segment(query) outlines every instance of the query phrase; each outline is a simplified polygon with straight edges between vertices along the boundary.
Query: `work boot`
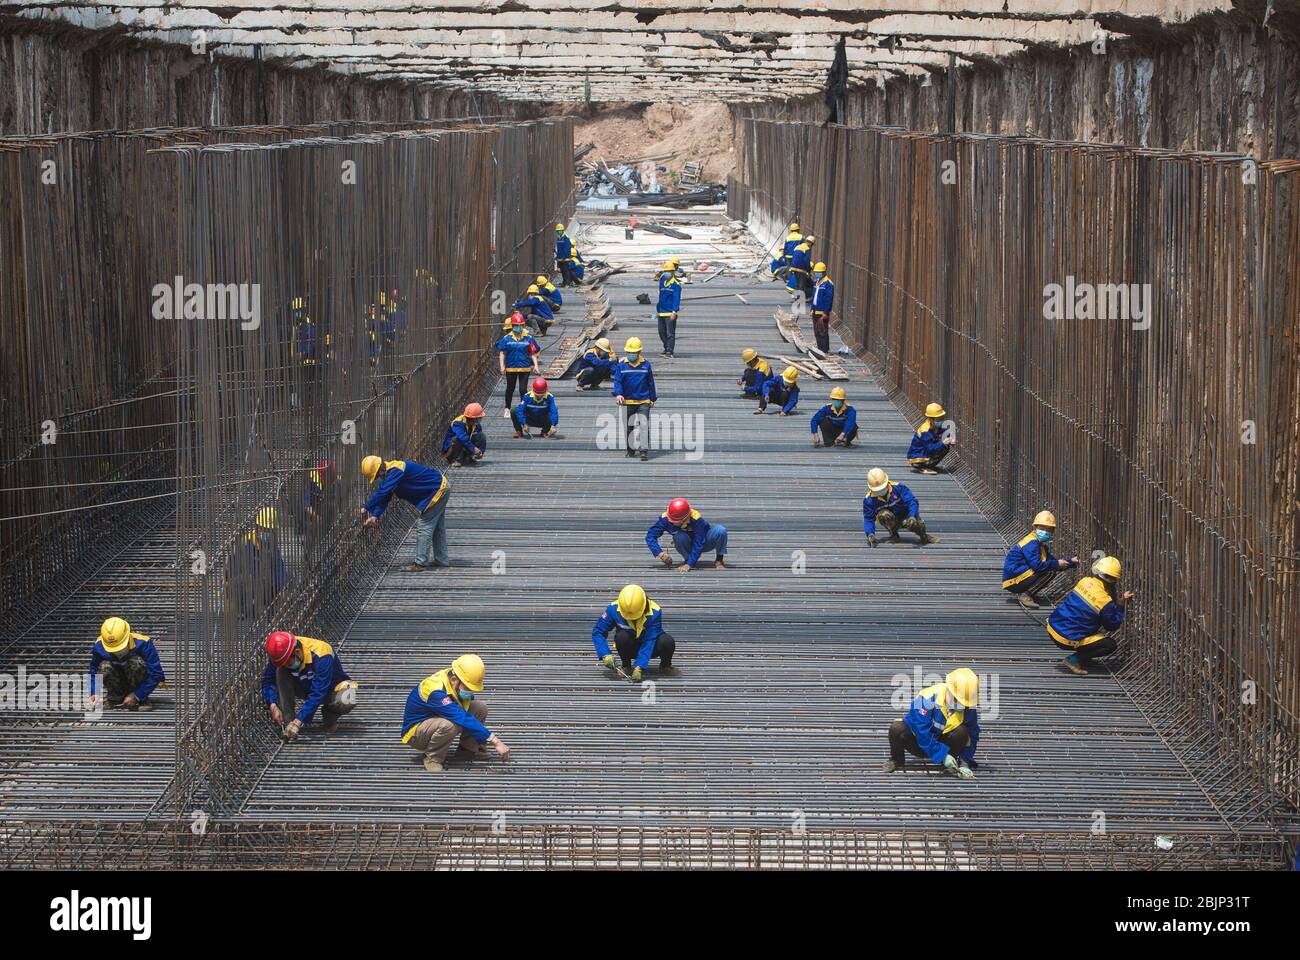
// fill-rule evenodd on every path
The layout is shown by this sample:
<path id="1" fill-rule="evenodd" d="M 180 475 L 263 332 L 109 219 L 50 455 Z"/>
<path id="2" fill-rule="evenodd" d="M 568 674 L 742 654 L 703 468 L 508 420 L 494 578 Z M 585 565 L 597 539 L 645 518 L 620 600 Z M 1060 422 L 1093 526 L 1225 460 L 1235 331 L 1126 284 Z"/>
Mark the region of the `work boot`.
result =
<path id="1" fill-rule="evenodd" d="M 434 773 L 440 773 L 445 771 L 445 767 L 442 763 L 431 757 L 425 756 L 423 763 L 424 768 L 427 772 Z"/>
<path id="2" fill-rule="evenodd" d="M 141 712 L 149 712 L 154 710 L 154 704 L 148 701 L 137 703 L 136 709 Z"/>
<path id="3" fill-rule="evenodd" d="M 401 568 L 405 572 L 421 572 L 429 569 L 428 565 L 413 562 L 405 565 Z"/>
<path id="4" fill-rule="evenodd" d="M 339 724 L 338 718 L 332 718 L 330 719 L 323 719 L 320 728 L 323 733 L 327 734 L 331 734 L 337 731 Z"/>
<path id="5" fill-rule="evenodd" d="M 715 568 L 720 569 L 728 569 L 725 563 L 723 557 L 716 557 L 714 563 Z"/>
<path id="6" fill-rule="evenodd" d="M 901 542 L 901 538 L 897 529 L 894 529 L 890 534 L 888 538 L 887 538 L 889 542 L 896 543 Z"/>
<path id="7" fill-rule="evenodd" d="M 638 454 L 632 447 L 628 447 L 625 454 L 628 458 L 634 457 Z"/>
<path id="8" fill-rule="evenodd" d="M 939 537 L 922 532 L 920 535 L 920 545 L 923 546 L 939 542 Z"/>
<path id="9" fill-rule="evenodd" d="M 1016 599 L 1019 605 L 1027 609 L 1039 609 L 1040 605 L 1036 601 L 1030 594 L 1026 593 L 1018 594 Z"/>
<path id="10" fill-rule="evenodd" d="M 642 450 L 639 455 L 642 462 L 648 461 L 648 450 Z"/>
<path id="11" fill-rule="evenodd" d="M 660 669 L 660 674 L 663 676 L 679 676 L 681 673 L 680 669 L 670 664 L 661 664 Z"/>
<path id="12" fill-rule="evenodd" d="M 904 770 L 906 765 L 901 761 L 895 761 L 891 758 L 886 760 L 883 764 L 881 770 L 886 773 L 891 773 Z"/>
<path id="13" fill-rule="evenodd" d="M 1074 654 L 1063 659 L 1061 666 L 1070 673 L 1077 675 L 1088 675 L 1089 671 L 1076 659 Z"/>

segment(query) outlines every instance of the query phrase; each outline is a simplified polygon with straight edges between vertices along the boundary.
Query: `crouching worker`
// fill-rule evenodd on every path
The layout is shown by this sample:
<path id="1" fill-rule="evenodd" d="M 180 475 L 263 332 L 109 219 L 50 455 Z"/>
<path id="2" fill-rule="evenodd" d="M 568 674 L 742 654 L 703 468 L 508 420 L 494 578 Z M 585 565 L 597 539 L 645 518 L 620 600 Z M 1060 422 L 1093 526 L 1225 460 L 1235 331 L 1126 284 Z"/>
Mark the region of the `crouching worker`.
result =
<path id="1" fill-rule="evenodd" d="M 1039 608 L 1035 596 L 1048 585 L 1060 570 L 1077 566 L 1078 556 L 1060 560 L 1052 555 L 1049 546 L 1057 522 L 1051 512 L 1044 510 L 1035 515 L 1031 532 L 1010 549 L 1004 562 L 1002 588 L 1014 596 L 1021 606 L 1032 609 Z"/>
<path id="2" fill-rule="evenodd" d="M 661 673 L 674 676 L 677 672 L 671 663 L 675 650 L 675 638 L 662 631 L 662 614 L 659 604 L 649 600 L 640 585 L 628 584 L 620 592 L 615 602 L 609 604 L 593 628 L 592 640 L 598 660 L 605 668 L 617 671 L 623 676 L 634 681 L 640 681 L 652 658 L 659 658 Z M 615 649 L 622 664 L 621 672 L 617 665 L 614 652 L 609 649 L 608 636 L 614 630 Z"/>
<path id="3" fill-rule="evenodd" d="M 608 378 L 612 376 L 617 360 L 607 337 L 599 339 L 580 356 L 575 375 L 578 390 L 596 390 Z"/>
<path id="4" fill-rule="evenodd" d="M 763 386 L 758 408 L 752 412 L 756 415 L 763 414 L 769 402 L 781 406 L 780 416 L 792 415 L 797 405 L 799 396 L 798 377 L 798 368 L 789 365 L 780 377 L 769 378 Z"/>
<path id="5" fill-rule="evenodd" d="M 899 542 L 899 529 L 908 530 L 917 534 L 921 546 L 938 541 L 937 537 L 928 534 L 925 523 L 919 518 L 919 505 L 914 495 L 905 485 L 892 482 L 882 468 L 873 468 L 867 474 L 869 493 L 863 502 L 864 531 L 871 547 L 877 546 L 876 529 L 878 525 L 889 531 L 890 542 Z"/>
<path id="6" fill-rule="evenodd" d="M 96 693 L 97 675 L 103 663 L 104 707 L 149 711 L 154 707 L 149 700 L 152 693 L 165 679 L 157 649 L 150 637 L 132 631 L 128 622 L 118 617 L 111 617 L 102 622 L 99 636 L 92 648 L 88 681 L 89 703 L 93 708 L 98 701 Z"/>
<path id="7" fill-rule="evenodd" d="M 812 446 L 817 447 L 838 445 L 849 447 L 858 435 L 855 407 L 846 404 L 846 391 L 841 387 L 834 387 L 830 394 L 830 403 L 822 407 L 811 419 Z"/>
<path id="8" fill-rule="evenodd" d="M 939 464 L 949 454 L 954 439 L 947 434 L 938 420 L 946 415 L 944 408 L 938 402 L 932 402 L 926 406 L 925 414 L 927 419 L 920 424 L 913 437 L 908 450 L 908 462 L 914 471 L 930 475 L 937 474 Z"/>
<path id="9" fill-rule="evenodd" d="M 263 675 L 262 692 L 272 720 L 281 728 L 285 740 L 295 740 L 304 725 L 311 723 L 317 709 L 321 711 L 321 729 L 328 734 L 336 729 L 340 717 L 354 709 L 357 701 L 357 685 L 344 670 L 331 645 L 325 641 L 276 630 L 267 636 L 265 646 L 268 659 Z M 296 706 L 299 697 L 303 700 L 301 708 Z"/>
<path id="10" fill-rule="evenodd" d="M 1080 578 L 1073 591 L 1052 610 L 1047 623 L 1047 632 L 1059 648 L 1070 652 L 1061 665 L 1063 669 L 1078 675 L 1088 675 L 1087 662 L 1116 652 L 1118 642 L 1114 634 L 1124 624 L 1125 602 L 1134 596 L 1132 592 L 1126 592 L 1116 598 L 1115 593 L 1121 573 L 1121 564 L 1115 557 L 1107 556 L 1098 560 L 1092 567 L 1093 576 Z"/>
<path id="11" fill-rule="evenodd" d="M 741 398 L 749 398 L 756 399 L 761 398 L 764 386 L 773 376 L 770 364 L 764 359 L 753 348 L 746 348 L 741 354 L 745 367 L 737 384 L 742 386 Z"/>
<path id="12" fill-rule="evenodd" d="M 924 688 L 913 701 L 905 718 L 894 721 L 889 728 L 890 759 L 885 762 L 883 769 L 888 773 L 905 769 L 905 754 L 927 758 L 947 771 L 964 779 L 974 779 L 973 767 L 979 766 L 974 759 L 980 732 L 977 713 L 979 690 L 979 678 L 970 668 L 960 668 L 947 674 L 945 682 Z"/>
<path id="13" fill-rule="evenodd" d="M 484 457 L 486 449 L 486 435 L 480 424 L 485 412 L 479 403 L 471 403 L 466 406 L 462 415 L 456 417 L 450 422 L 442 444 L 442 451 L 449 463 L 454 466 L 475 465 Z"/>
<path id="14" fill-rule="evenodd" d="M 537 377 L 532 382 L 530 391 L 525 395 L 512 412 L 512 417 L 516 437 L 529 438 L 529 427 L 542 430 L 541 436 L 547 438 L 558 436 L 558 410 L 554 397 L 550 395 L 548 382 L 543 377 Z"/>
<path id="15" fill-rule="evenodd" d="M 670 502 L 658 521 L 647 531 L 645 542 L 651 553 L 666 566 L 673 565 L 670 555 L 659 547 L 659 540 L 665 533 L 671 534 L 675 548 L 685 561 L 677 568 L 682 572 L 687 572 L 695 566 L 704 552 L 715 551 L 714 566 L 719 569 L 726 569 L 724 559 L 727 549 L 727 529 L 720 524 L 711 524 L 683 498 L 676 498 Z"/>
<path id="16" fill-rule="evenodd" d="M 452 666 L 426 678 L 410 692 L 405 706 L 402 742 L 424 753 L 424 770 L 435 773 L 444 772 L 447 753 L 459 733 L 459 746 L 454 760 L 466 763 L 485 754 L 485 747 L 492 746 L 503 761 L 508 760 L 511 749 L 484 725 L 489 710 L 475 695 L 484 689 L 485 668 L 482 659 L 473 653 L 457 657 Z"/>

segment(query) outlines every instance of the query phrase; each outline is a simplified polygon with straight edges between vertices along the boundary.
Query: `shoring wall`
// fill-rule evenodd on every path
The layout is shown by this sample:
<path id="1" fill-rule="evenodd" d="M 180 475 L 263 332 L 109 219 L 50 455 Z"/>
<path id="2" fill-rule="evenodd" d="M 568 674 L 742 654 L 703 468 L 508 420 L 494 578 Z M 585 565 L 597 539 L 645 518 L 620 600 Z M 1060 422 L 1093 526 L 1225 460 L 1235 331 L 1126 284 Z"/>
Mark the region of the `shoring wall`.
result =
<path id="1" fill-rule="evenodd" d="M 1300 336 L 1300 162 L 1275 160 L 1252 167 L 1239 156 L 1173 153 L 985 136 L 945 136 L 749 120 L 741 187 L 731 194 L 731 212 L 773 242 L 796 217 L 836 284 L 836 318 L 845 339 L 866 349 L 900 402 L 913 411 L 938 398 L 954 423 L 963 478 L 1006 538 L 1020 538 L 1036 510 L 1050 508 L 1060 520 L 1059 552 L 1113 552 L 1125 565 L 1124 586 L 1135 591 L 1124 631 L 1122 684 L 1232 823 L 1300 807 L 1300 591 L 1297 576 Z M 1046 286 L 1048 284 L 1150 284 L 1151 304 L 1147 321 L 1045 319 Z"/>

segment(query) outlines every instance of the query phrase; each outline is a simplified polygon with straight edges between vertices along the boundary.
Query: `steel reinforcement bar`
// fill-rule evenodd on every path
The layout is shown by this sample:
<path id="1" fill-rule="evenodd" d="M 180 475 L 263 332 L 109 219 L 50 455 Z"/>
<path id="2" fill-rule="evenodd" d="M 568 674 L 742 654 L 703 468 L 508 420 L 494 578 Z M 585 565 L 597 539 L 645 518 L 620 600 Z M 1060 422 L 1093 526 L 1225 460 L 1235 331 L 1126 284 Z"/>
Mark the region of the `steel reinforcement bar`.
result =
<path id="1" fill-rule="evenodd" d="M 1084 558 L 1111 552 L 1124 562 L 1126 587 L 1137 592 L 1123 633 L 1121 683 L 1232 825 L 1295 816 L 1300 804 L 1300 498 L 1300 364 L 1296 352 L 1300 328 L 1300 162 L 974 135 L 944 135 L 746 120 L 742 172 L 729 197 L 731 216 L 745 218 L 761 239 L 776 242 L 796 219 L 836 283 L 836 319 L 844 339 L 863 347 L 899 403 L 912 412 L 941 399 L 956 431 L 961 477 L 1006 539 L 1022 537 L 1034 512 L 1048 507 L 1058 515 L 1060 540 Z"/>

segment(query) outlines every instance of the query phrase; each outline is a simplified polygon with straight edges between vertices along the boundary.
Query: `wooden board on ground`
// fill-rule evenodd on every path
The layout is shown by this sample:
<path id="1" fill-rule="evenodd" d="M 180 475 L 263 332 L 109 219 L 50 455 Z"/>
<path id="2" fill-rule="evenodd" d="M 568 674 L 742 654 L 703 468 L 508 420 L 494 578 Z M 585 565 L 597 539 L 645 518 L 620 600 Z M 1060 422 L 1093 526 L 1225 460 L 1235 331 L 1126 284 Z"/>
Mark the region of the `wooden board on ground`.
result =
<path id="1" fill-rule="evenodd" d="M 552 357 L 542 372 L 542 376 L 549 380 L 553 379 L 557 380 L 563 378 L 576 359 L 585 341 L 585 337 L 578 335 L 562 336 L 554 345 Z"/>
<path id="2" fill-rule="evenodd" d="M 815 379 L 826 379 L 817 367 L 806 359 L 802 358 L 793 358 L 782 355 L 778 355 L 778 359 L 788 365 L 793 366 L 801 372 L 813 377 Z"/>
<path id="3" fill-rule="evenodd" d="M 802 363 L 815 369 L 819 378 L 835 380 L 847 380 L 851 379 L 841 362 L 806 342 L 793 315 L 789 311 L 779 310 L 774 314 L 779 335 L 807 357 L 801 358 Z"/>

